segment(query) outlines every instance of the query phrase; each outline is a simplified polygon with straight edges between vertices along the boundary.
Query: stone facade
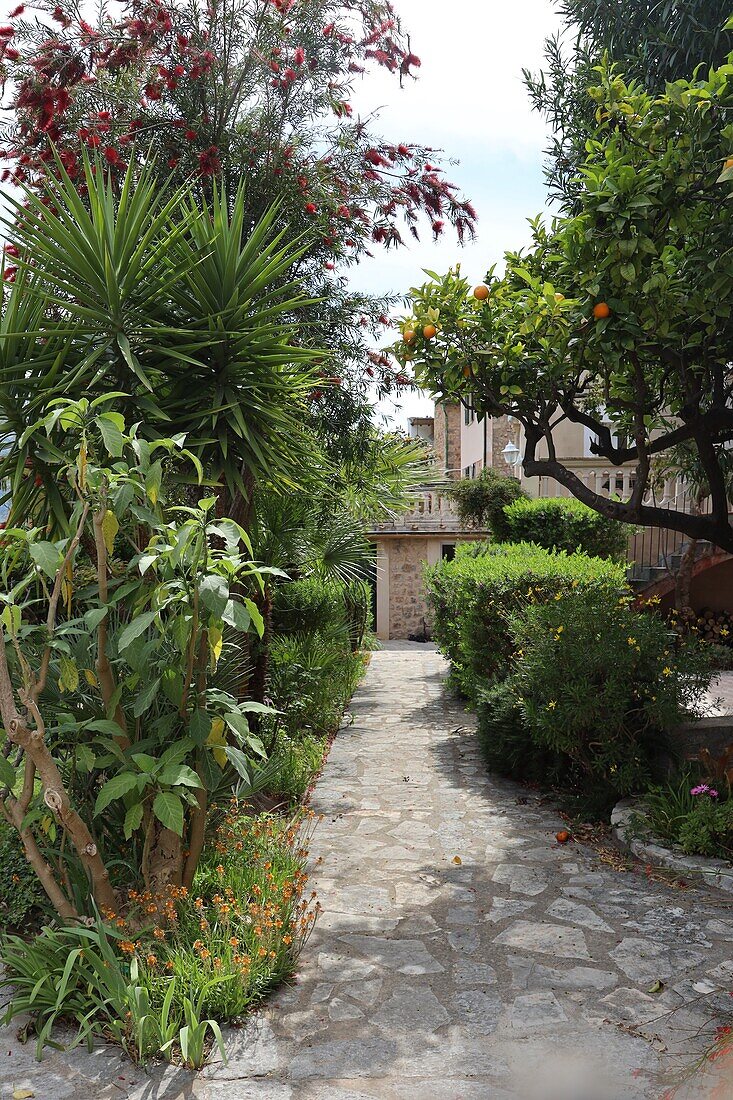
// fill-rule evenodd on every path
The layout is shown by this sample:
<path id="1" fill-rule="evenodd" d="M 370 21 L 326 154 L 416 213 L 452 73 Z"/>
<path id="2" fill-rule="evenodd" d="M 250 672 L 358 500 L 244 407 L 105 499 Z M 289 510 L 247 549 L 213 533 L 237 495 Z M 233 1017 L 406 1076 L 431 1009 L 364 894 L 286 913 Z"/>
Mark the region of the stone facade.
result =
<path id="1" fill-rule="evenodd" d="M 388 560 L 389 564 L 389 638 L 406 639 L 411 635 L 421 635 L 430 628 L 427 621 L 428 613 L 423 580 L 424 566 L 428 560 L 429 542 L 427 538 L 402 537 L 390 540 Z"/>
<path id="2" fill-rule="evenodd" d="M 434 440 L 434 448 L 437 462 L 440 469 L 451 479 L 458 479 L 461 475 L 461 406 L 456 402 L 443 402 L 435 404 Z"/>
<path id="3" fill-rule="evenodd" d="M 498 473 L 507 474 L 512 472 L 507 465 L 502 452 L 509 442 L 517 443 L 517 423 L 511 424 L 506 416 L 492 419 L 491 452 L 489 459 L 491 465 Z"/>

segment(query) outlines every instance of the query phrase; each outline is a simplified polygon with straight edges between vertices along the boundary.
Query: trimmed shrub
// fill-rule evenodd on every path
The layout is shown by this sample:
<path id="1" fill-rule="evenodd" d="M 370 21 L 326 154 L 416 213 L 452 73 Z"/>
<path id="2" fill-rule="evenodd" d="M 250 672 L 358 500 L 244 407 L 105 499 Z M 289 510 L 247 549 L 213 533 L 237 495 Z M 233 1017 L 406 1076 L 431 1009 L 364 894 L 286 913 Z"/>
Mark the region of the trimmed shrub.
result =
<path id="1" fill-rule="evenodd" d="M 433 613 L 433 634 L 439 649 L 450 659 L 453 684 L 468 698 L 476 701 L 480 692 L 498 677 L 506 675 L 514 646 L 509 626 L 509 618 L 530 605 L 558 599 L 576 590 L 596 591 L 613 603 L 627 590 L 624 569 L 618 564 L 580 554 L 553 553 L 535 545 L 483 543 L 461 548 L 453 562 L 443 562 L 426 570 L 428 596 Z"/>
<path id="2" fill-rule="evenodd" d="M 518 500 L 504 508 L 504 514 L 507 534 L 506 542 L 530 542 L 550 550 L 581 551 L 589 555 L 616 560 L 625 560 L 629 538 L 633 532 L 633 526 L 605 517 L 574 498 L 547 498 L 549 499 Z"/>
<path id="3" fill-rule="evenodd" d="M 365 634 L 371 625 L 371 594 L 369 586 L 364 582 L 343 583 L 336 581 L 324 581 L 314 577 L 277 585 L 274 591 L 272 629 L 276 635 L 290 635 L 323 632 L 332 633 L 343 630 L 354 650 L 360 648 Z"/>
<path id="4" fill-rule="evenodd" d="M 526 495 L 518 480 L 512 477 L 499 474 L 489 468 L 484 468 L 476 479 L 462 479 L 452 486 L 450 494 L 455 503 L 460 520 L 464 525 L 488 529 L 495 541 L 503 541 L 507 539 L 508 531 L 504 510 L 506 506 L 519 499 L 524 499 Z"/>
<path id="5" fill-rule="evenodd" d="M 571 762 L 566 755 L 539 745 L 533 738 L 515 685 L 511 679 L 496 684 L 481 694 L 477 705 L 478 737 L 484 759 L 489 770 L 510 778 L 553 785 L 562 782 L 568 774 Z"/>
<path id="6" fill-rule="evenodd" d="M 690 642 L 676 648 L 666 624 L 654 614 L 634 610 L 628 598 L 610 600 L 608 591 L 590 587 L 563 594 L 561 600 L 526 606 L 512 616 L 509 627 L 515 653 L 511 681 L 534 742 L 542 748 L 567 755 L 585 776 L 588 787 L 606 787 L 615 794 L 627 794 L 646 787 L 654 771 L 655 758 L 667 747 L 667 733 L 692 715 L 710 681 L 710 663 L 700 644 Z"/>

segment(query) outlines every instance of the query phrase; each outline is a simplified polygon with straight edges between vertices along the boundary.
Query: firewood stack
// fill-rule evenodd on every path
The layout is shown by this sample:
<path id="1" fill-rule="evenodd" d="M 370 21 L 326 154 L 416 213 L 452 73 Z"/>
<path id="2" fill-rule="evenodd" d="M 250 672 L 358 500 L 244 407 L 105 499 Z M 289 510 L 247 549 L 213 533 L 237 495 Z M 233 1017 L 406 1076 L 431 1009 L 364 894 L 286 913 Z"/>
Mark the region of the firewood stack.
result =
<path id="1" fill-rule="evenodd" d="M 715 611 L 709 608 L 705 608 L 697 612 L 691 610 L 681 611 L 674 609 L 670 612 L 670 624 L 681 635 L 695 635 L 704 640 L 720 645 L 733 647 L 733 612 L 727 611 Z"/>

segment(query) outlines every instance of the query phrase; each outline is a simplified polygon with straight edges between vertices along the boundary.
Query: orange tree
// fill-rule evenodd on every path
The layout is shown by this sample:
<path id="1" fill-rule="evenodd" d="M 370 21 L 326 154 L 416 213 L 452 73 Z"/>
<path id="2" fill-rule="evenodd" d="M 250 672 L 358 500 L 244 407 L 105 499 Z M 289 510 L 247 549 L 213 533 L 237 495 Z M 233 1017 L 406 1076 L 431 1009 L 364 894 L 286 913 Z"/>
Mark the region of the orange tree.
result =
<path id="1" fill-rule="evenodd" d="M 675 82 L 658 98 L 622 79 L 609 65 L 601 65 L 589 94 L 596 106 L 597 136 L 588 144 L 577 213 L 546 226 L 535 220 L 532 245 L 527 251 L 507 254 L 504 276 L 489 272 L 485 289 L 473 293 L 458 270 L 431 279 L 411 294 L 411 310 L 394 350 L 400 362 L 413 364 L 419 381 L 440 396 L 471 401 L 480 414 L 516 416 L 525 431 L 524 470 L 528 476 L 549 475 L 601 514 L 634 523 L 667 527 L 733 550 L 733 531 L 729 522 L 723 454 L 733 437 L 733 324 L 731 320 L 733 208 L 728 200 L 733 169 L 733 64 L 729 61 L 703 79 Z M 711 491 L 711 513 L 696 516 L 647 504 L 654 456 L 681 442 L 694 447 Z M 628 501 L 606 499 L 584 484 L 556 451 L 556 428 L 569 421 L 591 430 L 595 455 L 612 464 L 635 463 L 634 489 Z"/>

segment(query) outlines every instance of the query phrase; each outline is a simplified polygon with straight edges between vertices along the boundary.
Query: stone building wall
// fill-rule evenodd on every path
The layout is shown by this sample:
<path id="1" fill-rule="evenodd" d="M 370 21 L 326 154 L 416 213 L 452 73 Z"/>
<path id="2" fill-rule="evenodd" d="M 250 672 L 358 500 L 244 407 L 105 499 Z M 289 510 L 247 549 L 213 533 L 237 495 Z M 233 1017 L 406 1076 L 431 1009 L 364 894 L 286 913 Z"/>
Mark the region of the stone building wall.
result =
<path id="1" fill-rule="evenodd" d="M 436 402 L 435 407 L 434 434 L 434 449 L 439 468 L 454 480 L 461 477 L 461 405 L 456 402 Z"/>
<path id="2" fill-rule="evenodd" d="M 512 473 L 504 459 L 502 452 L 509 442 L 517 442 L 517 424 L 509 424 L 506 415 L 498 418 L 494 418 L 492 422 L 492 439 L 491 452 L 489 459 L 491 466 L 498 472 L 504 474 Z"/>
<path id="3" fill-rule="evenodd" d="M 409 635 L 422 633 L 427 621 L 427 608 L 423 580 L 424 563 L 428 560 L 428 538 L 404 537 L 390 540 L 389 551 L 389 636 L 395 639 L 407 639 Z"/>

